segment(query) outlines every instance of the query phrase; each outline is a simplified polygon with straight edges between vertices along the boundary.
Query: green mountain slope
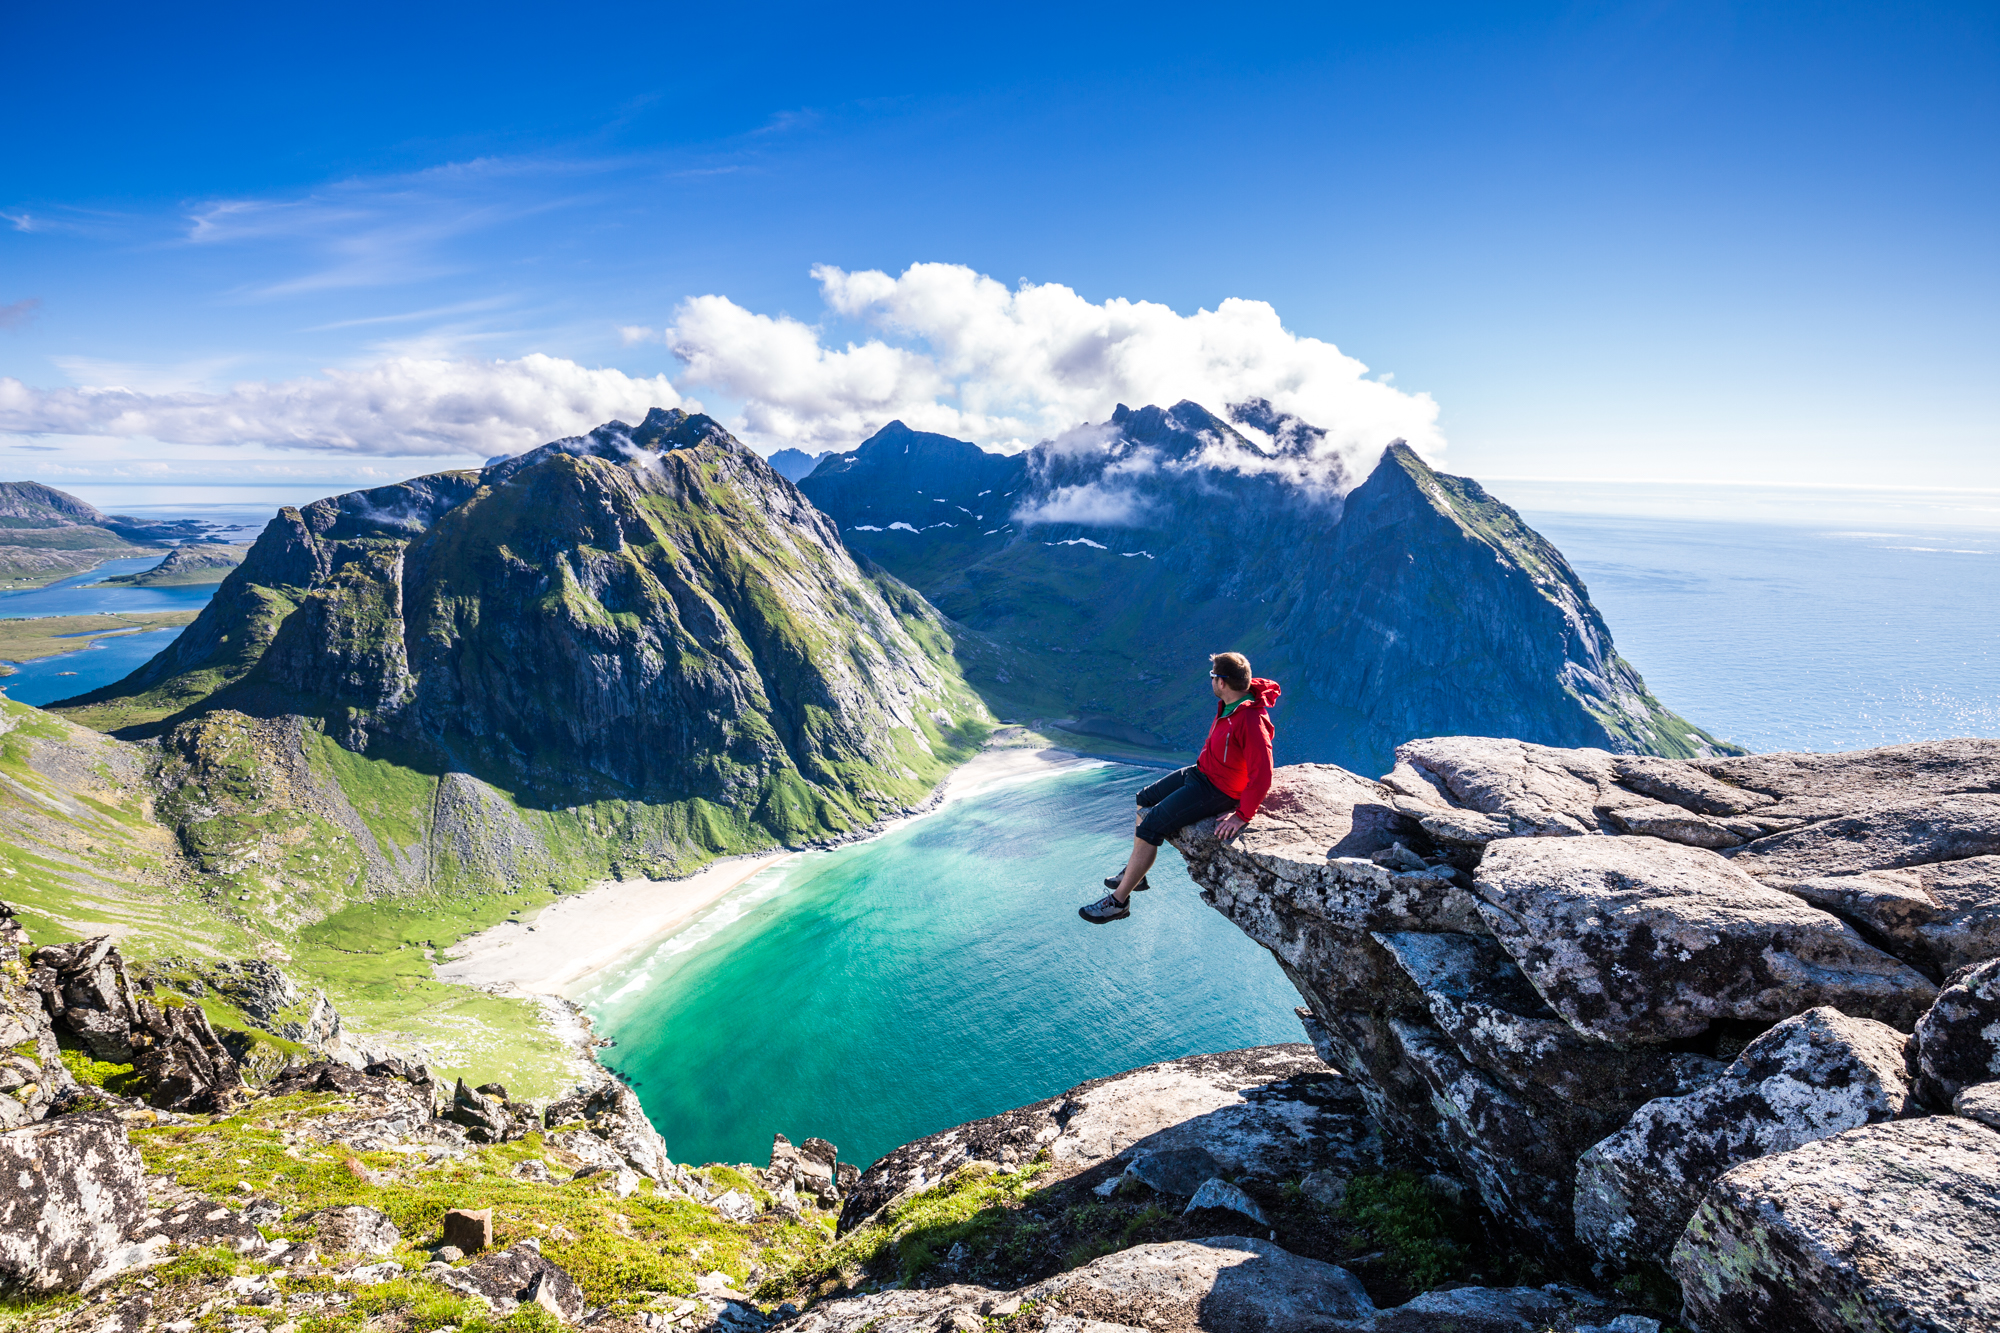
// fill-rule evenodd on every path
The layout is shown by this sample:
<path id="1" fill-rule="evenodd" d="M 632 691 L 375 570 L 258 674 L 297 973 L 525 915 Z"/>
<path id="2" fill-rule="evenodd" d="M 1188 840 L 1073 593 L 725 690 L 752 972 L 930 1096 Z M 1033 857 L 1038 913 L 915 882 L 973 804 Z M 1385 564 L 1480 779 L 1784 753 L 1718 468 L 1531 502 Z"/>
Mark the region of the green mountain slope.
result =
<path id="1" fill-rule="evenodd" d="M 307 717 L 357 754 L 401 747 L 441 772 L 477 779 L 536 824 L 605 801 L 625 806 L 623 856 L 658 870 L 683 869 L 714 853 L 843 834 L 917 802 L 975 738 L 984 710 L 959 680 L 940 618 L 881 575 L 863 574 L 821 513 L 710 419 L 657 411 L 636 431 L 618 423 L 477 472 L 444 474 L 281 512 L 186 635 L 126 681 L 58 706 L 66 714 L 129 738 L 182 736 L 191 718 L 222 708 L 259 718 Z M 566 843 L 565 830 L 543 828 L 534 837 Z"/>
<path id="2" fill-rule="evenodd" d="M 468 1011 L 504 1002 L 443 987 L 429 977 L 436 951 L 463 934 L 605 877 L 684 875 L 717 856 L 838 838 L 918 805 L 991 729 L 986 710 L 960 677 L 949 627 L 921 598 L 881 570 L 856 564 L 823 514 L 707 417 L 654 411 L 637 429 L 616 423 L 477 471 L 441 474 L 281 511 L 196 621 L 170 648 L 123 682 L 55 706 L 48 727 L 79 723 L 109 734 L 165 842 L 156 879 L 188 884 L 207 924 L 176 945 L 201 951 L 202 934 L 251 942 L 321 986 L 362 1030 L 437 1047 L 533 1028 L 532 1013 Z"/>

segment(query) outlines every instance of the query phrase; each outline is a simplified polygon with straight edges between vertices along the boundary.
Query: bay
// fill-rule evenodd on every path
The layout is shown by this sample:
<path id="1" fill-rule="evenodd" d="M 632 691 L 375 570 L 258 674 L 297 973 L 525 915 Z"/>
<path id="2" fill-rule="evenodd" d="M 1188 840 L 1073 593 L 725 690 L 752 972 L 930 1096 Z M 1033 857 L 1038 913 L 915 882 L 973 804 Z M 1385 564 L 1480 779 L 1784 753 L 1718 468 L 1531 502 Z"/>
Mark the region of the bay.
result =
<path id="1" fill-rule="evenodd" d="M 212 597 L 216 585 L 150 588 L 104 583 L 111 577 L 144 571 L 158 564 L 164 555 L 151 553 L 145 557 L 107 561 L 94 569 L 37 589 L 0 593 L 0 618 L 88 615 L 201 609 Z M 7 697 L 21 703 L 39 706 L 79 695 L 120 680 L 161 651 L 182 631 L 177 628 L 107 637 L 87 648 L 14 665 L 14 673 L 0 678 Z"/>
<path id="2" fill-rule="evenodd" d="M 1130 841 L 1134 793 L 1159 774 L 1118 764 L 973 795 L 873 841 L 777 866 L 694 926 L 598 979 L 579 999 L 617 1045 L 600 1056 L 634 1085 L 677 1160 L 764 1162 L 774 1133 L 825 1137 L 860 1164 L 918 1135 L 1052 1095 L 1078 1082 L 1184 1054 L 1304 1039 L 1292 1010 L 1300 1001 L 1271 957 L 1200 900 L 1176 853 L 1164 852 L 1130 918 L 1100 928 L 1080 920 L 1075 908 L 1104 892 L 1097 880 L 1121 866 Z"/>

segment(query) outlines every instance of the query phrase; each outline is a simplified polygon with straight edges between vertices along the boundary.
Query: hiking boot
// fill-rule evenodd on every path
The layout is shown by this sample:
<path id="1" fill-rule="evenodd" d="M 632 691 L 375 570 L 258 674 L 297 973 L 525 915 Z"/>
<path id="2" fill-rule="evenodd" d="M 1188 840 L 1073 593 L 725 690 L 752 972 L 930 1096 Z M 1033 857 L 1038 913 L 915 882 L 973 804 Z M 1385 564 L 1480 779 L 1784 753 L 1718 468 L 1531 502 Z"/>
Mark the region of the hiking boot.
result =
<path id="1" fill-rule="evenodd" d="M 1079 915 L 1085 920 L 1093 924 L 1102 924 L 1129 916 L 1130 912 L 1129 904 L 1120 904 L 1113 893 L 1106 896 L 1089 905 L 1079 908 Z"/>
<path id="2" fill-rule="evenodd" d="M 1104 879 L 1103 883 L 1106 888 L 1115 891 L 1122 878 L 1122 872 Z M 1141 881 L 1133 888 L 1133 892 L 1149 890 L 1150 886 L 1148 878 L 1142 877 Z"/>

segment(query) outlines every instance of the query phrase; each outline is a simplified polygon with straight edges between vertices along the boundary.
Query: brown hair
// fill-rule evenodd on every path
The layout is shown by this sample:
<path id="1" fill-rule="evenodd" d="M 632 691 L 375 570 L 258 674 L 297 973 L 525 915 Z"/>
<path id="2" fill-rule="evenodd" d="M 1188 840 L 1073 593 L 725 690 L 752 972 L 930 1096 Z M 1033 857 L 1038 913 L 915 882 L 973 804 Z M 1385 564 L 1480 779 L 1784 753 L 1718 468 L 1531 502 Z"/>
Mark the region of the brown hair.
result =
<path id="1" fill-rule="evenodd" d="M 1212 674 L 1219 678 L 1226 687 L 1235 691 L 1248 691 L 1252 676 L 1250 663 L 1244 655 L 1234 652 L 1210 655 Z"/>

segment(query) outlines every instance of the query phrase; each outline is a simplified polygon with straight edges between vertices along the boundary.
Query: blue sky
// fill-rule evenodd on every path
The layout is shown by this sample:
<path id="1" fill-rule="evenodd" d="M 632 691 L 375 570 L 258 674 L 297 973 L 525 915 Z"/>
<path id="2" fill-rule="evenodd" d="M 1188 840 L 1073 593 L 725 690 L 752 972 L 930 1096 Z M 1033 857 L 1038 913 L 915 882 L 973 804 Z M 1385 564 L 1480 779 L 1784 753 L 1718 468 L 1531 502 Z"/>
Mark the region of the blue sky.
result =
<path id="1" fill-rule="evenodd" d="M 1297 403 L 1343 418 L 1356 440 L 1421 432 L 1450 469 L 1495 478 L 1735 482 L 2000 489 L 1995 210 L 2000 14 L 1993 6 L 1647 4 L 1262 7 L 1245 15 L 1191 7 L 535 7 L 21 7 L 12 15 L 0 195 L 0 377 L 0 466 L 67 485 L 263 483 L 321 488 L 400 476 L 581 427 L 607 406 L 677 395 L 730 419 L 758 447 L 827 447 L 937 397 L 935 422 L 1007 446 L 1092 415 L 1113 396 L 1303 383 Z M 1060 338 L 1079 320 L 1132 325 L 1121 302 L 1150 302 L 1120 373 L 1085 384 Z M 1232 299 L 1273 307 L 1268 328 L 1241 305 L 1221 340 L 1195 317 Z M 1072 300 L 1015 301 L 1021 283 L 1069 288 Z M 1248 356 L 1265 368 L 1239 381 L 1220 366 Z"/>

